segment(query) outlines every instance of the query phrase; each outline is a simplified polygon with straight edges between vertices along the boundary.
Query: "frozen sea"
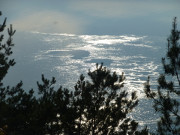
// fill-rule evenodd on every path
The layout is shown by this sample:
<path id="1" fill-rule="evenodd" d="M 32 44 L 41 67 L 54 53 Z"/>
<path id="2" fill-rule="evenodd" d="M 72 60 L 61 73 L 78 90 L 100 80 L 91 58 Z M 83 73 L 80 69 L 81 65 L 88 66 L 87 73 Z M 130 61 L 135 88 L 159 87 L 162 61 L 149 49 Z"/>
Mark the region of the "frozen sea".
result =
<path id="1" fill-rule="evenodd" d="M 56 87 L 61 86 L 72 90 L 81 73 L 87 76 L 88 69 L 92 70 L 95 68 L 95 64 L 103 62 L 106 67 L 112 71 L 116 71 L 117 74 L 125 73 L 126 78 L 125 83 L 125 87 L 129 92 L 133 91 L 137 91 L 140 102 L 139 104 L 134 110 L 130 117 L 138 121 L 141 127 L 147 125 L 151 130 L 155 130 L 156 122 L 158 115 L 152 110 L 152 102 L 144 97 L 143 84 L 150 75 L 151 81 L 152 89 L 156 89 L 156 82 L 158 75 L 162 72 L 161 61 L 161 57 L 165 56 L 166 50 L 166 37 L 161 37 L 129 35 L 83 35 L 52 33 L 42 33 L 33 31 L 35 32 L 25 32 L 17 33 L 14 37 L 14 41 L 15 45 L 12 58 L 15 58 L 16 65 L 10 69 L 8 74 L 4 80 L 5 84 L 13 86 L 23 79 L 24 88 L 28 90 L 32 88 L 37 89 L 36 82 L 41 80 L 41 74 L 50 79 L 53 75 L 57 81 Z"/>

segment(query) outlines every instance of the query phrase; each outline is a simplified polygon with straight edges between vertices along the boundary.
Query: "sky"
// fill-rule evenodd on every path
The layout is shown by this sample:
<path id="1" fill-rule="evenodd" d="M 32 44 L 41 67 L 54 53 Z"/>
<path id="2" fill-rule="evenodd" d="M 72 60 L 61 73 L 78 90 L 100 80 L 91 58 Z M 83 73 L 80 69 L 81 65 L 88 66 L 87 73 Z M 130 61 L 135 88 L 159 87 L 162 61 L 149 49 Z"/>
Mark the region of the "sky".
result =
<path id="1" fill-rule="evenodd" d="M 59 33 L 82 34 L 109 35 L 126 34 L 163 36 L 169 35 L 169 31 L 171 30 L 172 21 L 174 17 L 178 17 L 178 22 L 180 22 L 180 0 L 151 0 L 147 1 L 141 0 L 0 0 L 0 9 L 3 14 L 3 18 L 6 17 L 8 18 L 8 23 L 13 25 L 16 30 L 20 32 L 23 31 L 34 31 L 50 33 Z M 1 16 L 0 22 L 2 22 L 2 18 Z"/>

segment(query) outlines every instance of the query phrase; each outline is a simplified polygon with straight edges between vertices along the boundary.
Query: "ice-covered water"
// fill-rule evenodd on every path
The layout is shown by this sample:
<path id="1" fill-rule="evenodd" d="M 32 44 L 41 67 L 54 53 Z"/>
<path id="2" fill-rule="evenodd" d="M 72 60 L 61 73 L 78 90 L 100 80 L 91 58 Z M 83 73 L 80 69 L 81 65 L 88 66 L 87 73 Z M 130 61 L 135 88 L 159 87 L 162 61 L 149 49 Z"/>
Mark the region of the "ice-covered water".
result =
<path id="1" fill-rule="evenodd" d="M 152 110 L 152 103 L 148 100 L 144 98 L 143 89 L 143 84 L 146 80 L 149 75 L 152 81 L 152 88 L 156 89 L 156 80 L 158 76 L 161 71 L 161 57 L 165 55 L 165 50 L 166 46 L 165 41 L 163 37 L 142 36 L 130 35 L 82 35 L 66 34 L 50 33 L 30 32 L 22 34 L 19 38 L 18 42 L 15 48 L 13 57 L 14 56 L 17 63 L 15 67 L 11 68 L 8 75 L 5 79 L 5 83 L 8 84 L 13 85 L 20 80 L 24 80 L 24 87 L 28 89 L 32 88 L 36 89 L 36 81 L 40 81 L 41 73 L 45 74 L 45 76 L 49 78 L 53 76 L 56 77 L 57 85 L 61 85 L 66 88 L 73 90 L 75 84 L 78 79 L 79 75 L 83 73 L 86 77 L 88 70 L 89 69 L 93 70 L 95 67 L 95 63 L 99 63 L 103 62 L 106 67 L 112 71 L 116 71 L 118 74 L 125 73 L 126 79 L 125 83 L 126 83 L 125 87 L 129 92 L 134 91 L 138 91 L 138 96 L 140 100 L 138 107 L 136 107 L 132 116 L 135 119 L 139 121 L 140 125 L 149 124 L 152 128 L 156 127 L 154 123 L 158 117 Z"/>

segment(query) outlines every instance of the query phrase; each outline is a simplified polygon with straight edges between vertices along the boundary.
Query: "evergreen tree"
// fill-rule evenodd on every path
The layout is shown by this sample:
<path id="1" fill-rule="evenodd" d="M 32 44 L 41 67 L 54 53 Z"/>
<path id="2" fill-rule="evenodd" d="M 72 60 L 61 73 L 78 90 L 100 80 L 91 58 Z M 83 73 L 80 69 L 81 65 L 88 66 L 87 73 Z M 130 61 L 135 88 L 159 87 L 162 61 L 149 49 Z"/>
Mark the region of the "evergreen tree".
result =
<path id="1" fill-rule="evenodd" d="M 28 133 L 30 125 L 32 117 L 34 117 L 31 115 L 32 111 L 33 113 L 35 100 L 34 95 L 34 90 L 30 90 L 27 94 L 22 88 L 23 83 L 21 82 L 19 83 L 15 86 L 11 88 L 10 86 L 4 86 L 2 82 L 4 77 L 6 76 L 10 67 L 14 66 L 15 62 L 14 59 L 9 59 L 12 54 L 12 48 L 14 45 L 12 41 L 12 37 L 15 33 L 15 29 L 14 31 L 11 24 L 10 28 L 6 29 L 8 30 L 8 37 L 6 42 L 3 42 L 4 36 L 2 33 L 0 36 L 0 127 L 6 127 L 7 133 L 11 135 Z M 5 18 L 3 23 L 0 27 L 0 32 L 4 32 L 6 25 L 6 21 L 7 19 Z M 0 11 L 0 15 L 2 15 L 1 13 Z"/>
<path id="2" fill-rule="evenodd" d="M 34 95 L 34 91 L 32 90 L 31 89 L 28 93 L 23 90 L 22 87 L 22 82 L 21 82 L 16 85 L 16 86 L 9 89 L 8 90 L 6 102 L 6 104 L 8 107 L 6 114 L 2 117 L 5 117 L 6 119 L 6 123 L 8 127 L 8 134 L 16 135 L 17 134 L 22 134 L 26 133 L 28 135 L 30 131 L 31 134 L 32 127 L 32 123 L 34 116 L 32 115 L 35 108 L 34 106 L 36 103 L 36 101 Z"/>
<path id="3" fill-rule="evenodd" d="M 38 134 L 49 134 L 53 135 L 55 131 L 54 130 L 54 126 L 55 126 L 54 122 L 56 121 L 57 115 L 57 111 L 54 100 L 56 93 L 56 91 L 54 89 L 54 85 L 56 82 L 55 78 L 54 77 L 50 80 L 46 79 L 43 74 L 42 77 L 42 83 L 41 85 L 38 81 L 37 83 L 39 95 L 37 96 L 39 96 L 37 100 L 38 101 L 38 105 L 36 109 L 35 108 L 36 113 L 35 111 L 36 116 L 35 116 L 37 120 L 35 124 L 36 124 L 38 130 L 37 131 Z"/>
<path id="4" fill-rule="evenodd" d="M 57 91 L 55 95 L 54 100 L 57 115 L 56 122 L 56 133 L 62 134 L 66 134 L 73 135 L 75 132 L 76 131 L 75 124 L 76 113 L 77 113 L 73 105 L 72 106 L 73 92 L 71 92 L 67 89 L 63 89 L 61 86 Z"/>
<path id="5" fill-rule="evenodd" d="M 133 135 L 133 134 L 140 135 L 147 135 L 148 131 L 146 128 L 141 131 L 137 131 L 138 123 L 131 119 L 127 117 L 128 113 L 132 111 L 133 109 L 138 103 L 136 92 L 134 92 L 130 95 L 126 90 L 123 90 L 123 82 L 125 78 L 123 74 L 119 76 L 115 73 L 111 73 L 109 69 L 108 71 L 102 64 L 99 67 L 97 64 L 96 70 L 87 72 L 91 81 L 85 81 L 85 76 L 81 75 L 76 85 L 75 86 L 75 90 L 70 92 L 68 89 L 63 89 L 61 86 L 58 90 L 54 90 L 54 86 L 56 81 L 55 79 L 49 80 L 42 75 L 42 84 L 38 83 L 39 95 L 37 108 L 35 110 L 37 111 L 36 122 L 38 127 L 33 129 L 37 129 L 35 133 L 38 134 L 58 134 L 79 135 L 83 135 L 87 134 L 92 135 L 102 134 Z"/>
<path id="6" fill-rule="evenodd" d="M 0 82 L 1 82 L 7 73 L 9 68 L 15 64 L 14 59 L 9 59 L 9 57 L 12 53 L 12 48 L 14 45 L 12 42 L 12 36 L 14 35 L 15 31 L 15 29 L 14 31 L 11 24 L 9 29 L 8 27 L 8 34 L 9 36 L 6 42 L 7 43 L 3 43 L 4 36 L 2 33 L 0 36 Z M 3 32 L 6 26 L 6 22 L 7 18 L 5 18 L 3 23 L 4 24 L 0 25 L 0 32 Z M 0 13 L 0 17 L 2 15 L 1 11 Z"/>
<path id="7" fill-rule="evenodd" d="M 98 63 L 94 71 L 89 71 L 88 75 L 91 81 L 85 81 L 83 75 L 80 76 L 80 78 L 75 87 L 75 90 L 73 94 L 73 105 L 75 109 L 76 117 L 75 122 L 76 134 L 90 134 L 94 135 L 101 134 L 117 134 L 124 135 L 131 134 L 129 135 L 135 134 L 138 123 L 133 120 L 127 117 L 127 114 L 132 111 L 132 110 L 138 103 L 136 92 L 132 92 L 130 97 L 127 91 L 122 89 L 124 84 L 123 82 L 125 78 L 123 74 L 119 76 L 114 72 L 112 73 L 103 66 L 102 63 L 99 67 Z"/>
<path id="8" fill-rule="evenodd" d="M 179 102 L 180 92 L 180 77 L 179 79 L 180 71 L 180 45 L 178 41 L 179 41 L 180 37 L 180 31 L 177 30 L 177 22 L 175 17 L 172 26 L 171 34 L 167 40 L 167 42 L 168 40 L 166 57 L 162 58 L 162 62 L 164 71 L 164 73 L 159 76 L 158 81 L 158 87 L 157 92 L 155 92 L 150 89 L 149 78 L 148 79 L 146 84 L 145 85 L 145 91 L 146 95 L 154 101 L 154 106 L 155 111 L 159 112 L 159 113 L 161 117 L 159 121 L 158 120 L 158 125 L 157 134 L 160 135 L 179 135 L 180 133 L 180 115 L 179 108 L 180 100 Z"/>
<path id="9" fill-rule="evenodd" d="M 5 18 L 2 25 L 0 25 L 0 127 L 3 127 L 5 123 L 6 119 L 5 117 L 4 117 L 6 113 L 7 115 L 7 110 L 8 108 L 5 101 L 7 96 L 7 89 L 9 88 L 4 87 L 2 81 L 4 77 L 5 77 L 7 73 L 9 68 L 15 64 L 14 59 L 9 59 L 9 56 L 11 56 L 12 52 L 11 50 L 14 45 L 12 42 L 12 36 L 13 36 L 15 32 L 12 28 L 12 26 L 11 24 L 9 29 L 8 27 L 8 34 L 9 36 L 6 42 L 5 43 L 3 42 L 4 36 L 5 35 L 1 33 L 4 32 L 6 26 L 6 22 L 7 18 Z M 2 14 L 0 10 L 0 12 L 0 17 Z"/>
<path id="10" fill-rule="evenodd" d="M 5 18 L 3 23 L 4 24 L 0 25 L 0 103 L 4 102 L 6 95 L 6 88 L 3 87 L 3 85 L 2 81 L 4 77 L 5 77 L 7 73 L 9 68 L 15 64 L 14 59 L 9 59 L 9 55 L 10 57 L 12 53 L 12 46 L 14 46 L 14 44 L 12 42 L 12 36 L 13 36 L 15 32 L 12 28 L 12 26 L 11 24 L 9 29 L 8 27 L 8 34 L 9 36 L 6 42 L 4 43 L 3 44 L 4 34 L 1 34 L 4 30 L 6 26 L 6 22 L 7 18 Z M 0 10 L 0 12 L 0 17 L 2 14 Z"/>

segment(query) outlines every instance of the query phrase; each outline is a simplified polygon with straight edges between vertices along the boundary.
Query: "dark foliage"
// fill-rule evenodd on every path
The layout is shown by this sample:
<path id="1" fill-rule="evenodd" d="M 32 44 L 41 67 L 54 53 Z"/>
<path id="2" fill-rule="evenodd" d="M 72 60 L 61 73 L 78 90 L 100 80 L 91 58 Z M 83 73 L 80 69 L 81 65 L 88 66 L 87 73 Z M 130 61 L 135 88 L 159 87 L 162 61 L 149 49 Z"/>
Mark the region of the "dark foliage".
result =
<path id="1" fill-rule="evenodd" d="M 171 34 L 167 40 L 168 41 L 166 57 L 162 58 L 162 62 L 164 71 L 164 73 L 159 76 L 158 81 L 158 88 L 157 92 L 154 92 L 150 90 L 149 79 L 145 85 L 145 92 L 147 96 L 148 97 L 154 100 L 154 108 L 161 116 L 160 120 L 158 121 L 158 125 L 157 134 L 160 135 L 179 135 L 180 133 L 180 120 L 179 105 L 180 103 L 178 97 L 179 99 L 180 93 L 180 81 L 179 77 L 180 71 L 180 45 L 178 41 L 179 41 L 180 37 L 180 31 L 177 30 L 176 18 L 175 17 L 172 26 Z"/>
<path id="2" fill-rule="evenodd" d="M 84 135 L 88 134 L 95 135 L 103 135 L 107 134 L 112 135 L 144 135 L 148 134 L 147 127 L 141 131 L 137 131 L 138 123 L 127 116 L 134 108 L 138 103 L 136 92 L 128 93 L 127 90 L 123 89 L 124 74 L 118 76 L 115 71 L 112 73 L 102 65 L 96 65 L 96 70 L 88 72 L 89 80 L 87 82 L 82 74 L 74 87 L 74 91 L 70 91 L 61 87 L 57 89 L 54 88 L 56 82 L 55 78 L 48 80 L 42 74 L 42 82 L 37 82 L 38 90 L 38 94 L 35 98 L 33 89 L 28 91 L 23 90 L 22 85 L 23 85 L 22 81 L 13 87 L 3 85 L 2 81 L 8 72 L 9 68 L 15 64 L 14 59 L 10 59 L 12 52 L 12 46 L 15 46 L 12 42 L 12 37 L 16 31 L 12 29 L 12 24 L 8 30 L 8 34 L 9 36 L 5 44 L 3 43 L 4 35 L 0 35 L 0 128 L 0 134 L 17 135 L 38 135 L 49 134 L 53 135 L 57 134 L 80 135 Z M 4 32 L 6 25 L 6 17 L 3 23 L 0 27 L 0 32 Z"/>
<path id="3" fill-rule="evenodd" d="M 137 123 L 129 118 L 127 118 L 127 114 L 132 111 L 132 110 L 138 103 L 136 94 L 137 93 L 133 92 L 129 99 L 128 94 L 125 90 L 120 89 L 123 87 L 124 74 L 118 76 L 115 72 L 111 74 L 112 73 L 108 70 L 101 64 L 99 67 L 98 64 L 94 71 L 89 71 L 88 75 L 90 76 L 91 82 L 87 81 L 84 81 L 84 76 L 81 74 L 80 78 L 75 87 L 74 95 L 73 100 L 73 104 L 76 110 L 76 115 L 77 133 L 80 134 L 93 134 L 91 135 L 98 134 L 131 134 L 135 133 L 137 127 Z"/>

